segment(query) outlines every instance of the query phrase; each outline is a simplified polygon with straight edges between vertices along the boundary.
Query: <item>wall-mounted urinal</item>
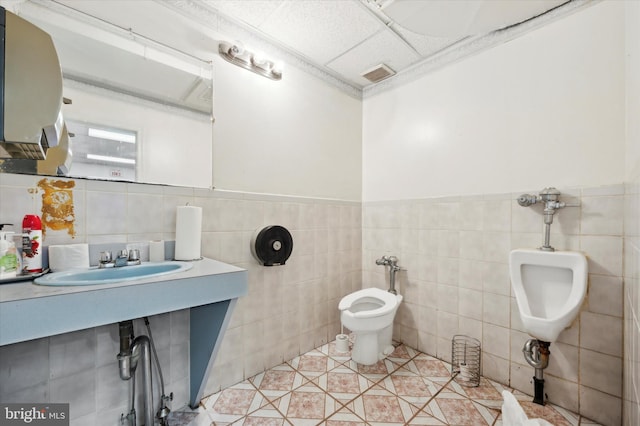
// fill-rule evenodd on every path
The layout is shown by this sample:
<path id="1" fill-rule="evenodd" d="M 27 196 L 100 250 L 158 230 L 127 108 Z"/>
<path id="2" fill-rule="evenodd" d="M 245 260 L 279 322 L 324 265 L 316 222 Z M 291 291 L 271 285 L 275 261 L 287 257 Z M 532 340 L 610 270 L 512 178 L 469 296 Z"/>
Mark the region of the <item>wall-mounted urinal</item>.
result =
<path id="1" fill-rule="evenodd" d="M 523 352 L 526 362 L 535 369 L 533 402 L 544 405 L 544 387 L 543 370 L 548 366 L 550 353 L 549 347 L 564 329 L 569 327 L 578 314 L 586 293 L 588 271 L 586 258 L 582 253 L 567 251 L 556 251 L 550 244 L 550 228 L 557 210 L 566 207 L 579 207 L 579 204 L 568 204 L 559 200 L 561 193 L 555 187 L 547 187 L 537 195 L 523 194 L 517 199 L 518 204 L 526 208 L 537 203 L 545 204 L 543 209 L 545 229 L 544 243 L 538 250 L 526 249 L 516 249 L 511 252 L 509 258 L 510 276 L 520 315 L 525 331 L 535 338 L 526 341 Z"/>
<path id="2" fill-rule="evenodd" d="M 528 249 L 518 249 L 511 251 L 509 259 L 511 280 L 521 318 L 525 331 L 537 339 L 546 342 L 554 342 L 565 328 L 569 327 L 577 315 L 586 294 L 588 269 L 586 257 L 582 253 L 569 251 L 558 251 L 552 252 Z"/>

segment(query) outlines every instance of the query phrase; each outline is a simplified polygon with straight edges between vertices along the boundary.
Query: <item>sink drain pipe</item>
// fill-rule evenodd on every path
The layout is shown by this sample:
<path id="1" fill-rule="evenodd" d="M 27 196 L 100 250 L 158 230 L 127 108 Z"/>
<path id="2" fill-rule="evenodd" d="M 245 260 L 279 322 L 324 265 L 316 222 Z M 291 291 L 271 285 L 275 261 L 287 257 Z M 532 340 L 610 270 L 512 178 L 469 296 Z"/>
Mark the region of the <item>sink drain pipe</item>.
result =
<path id="1" fill-rule="evenodd" d="M 144 335 L 138 336 L 133 339 L 133 321 L 129 321 L 119 322 L 120 342 L 120 352 L 117 357 L 119 364 L 120 379 L 124 380 L 128 380 L 134 377 L 139 361 L 142 369 L 141 375 L 143 391 L 144 415 L 145 426 L 153 426 L 154 422 L 154 413 L 152 387 L 150 339 Z"/>
<path id="2" fill-rule="evenodd" d="M 525 344 L 522 350 L 526 361 L 531 366 L 535 368 L 535 376 L 533 377 L 534 385 L 534 397 L 533 402 L 544 406 L 544 385 L 543 370 L 548 367 L 550 353 L 549 349 L 550 343 L 536 339 L 530 339 Z"/>

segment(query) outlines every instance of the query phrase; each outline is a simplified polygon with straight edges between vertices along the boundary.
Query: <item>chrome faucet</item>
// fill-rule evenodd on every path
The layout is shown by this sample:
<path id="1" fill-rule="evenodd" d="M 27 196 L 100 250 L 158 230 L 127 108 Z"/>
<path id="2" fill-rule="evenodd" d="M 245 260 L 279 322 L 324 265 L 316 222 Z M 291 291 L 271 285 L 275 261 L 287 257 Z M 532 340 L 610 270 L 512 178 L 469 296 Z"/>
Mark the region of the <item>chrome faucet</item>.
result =
<path id="1" fill-rule="evenodd" d="M 119 251 L 115 259 L 114 260 L 111 251 L 104 251 L 100 253 L 99 268 L 118 267 L 122 267 L 132 265 L 137 265 L 141 264 L 140 258 L 140 254 L 138 249 L 132 249 L 130 250 L 124 249 Z"/>
<path id="2" fill-rule="evenodd" d="M 396 274 L 401 268 L 397 265 L 398 259 L 396 256 L 384 256 L 376 260 L 376 265 L 390 266 L 390 286 L 388 291 L 393 294 L 397 294 L 395 287 L 395 278 Z"/>

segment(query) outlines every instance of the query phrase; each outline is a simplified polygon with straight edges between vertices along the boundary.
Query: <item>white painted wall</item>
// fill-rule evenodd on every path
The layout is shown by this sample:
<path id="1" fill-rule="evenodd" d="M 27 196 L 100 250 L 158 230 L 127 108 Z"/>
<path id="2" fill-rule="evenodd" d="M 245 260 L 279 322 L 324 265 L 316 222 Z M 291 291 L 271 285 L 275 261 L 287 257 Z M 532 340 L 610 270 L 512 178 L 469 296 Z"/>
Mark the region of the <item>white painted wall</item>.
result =
<path id="1" fill-rule="evenodd" d="M 408 84 L 365 100 L 363 110 L 363 201 L 417 198 L 444 195 L 496 193 L 527 189 L 538 190 L 546 186 L 566 187 L 603 185 L 624 182 L 624 129 L 624 2 L 602 2 L 505 44 L 479 54 Z"/>
<path id="2" fill-rule="evenodd" d="M 625 250 L 624 305 L 625 325 L 624 332 L 623 424 L 640 424 L 640 351 L 638 347 L 640 340 L 640 278 L 640 218 L 640 119 L 640 48 L 640 2 L 628 1 L 626 5 L 626 106 L 626 167 L 625 234 Z"/>
<path id="3" fill-rule="evenodd" d="M 214 127 L 214 186 L 218 189 L 360 201 L 361 196 L 361 177 L 362 103 L 313 77 L 292 67 L 285 67 L 282 81 L 272 81 L 226 62 L 217 56 L 214 60 L 215 77 L 214 112 L 216 120 Z"/>
<path id="4" fill-rule="evenodd" d="M 626 2 L 626 119 L 626 180 L 629 181 L 636 179 L 640 176 L 640 59 L 640 2 Z"/>

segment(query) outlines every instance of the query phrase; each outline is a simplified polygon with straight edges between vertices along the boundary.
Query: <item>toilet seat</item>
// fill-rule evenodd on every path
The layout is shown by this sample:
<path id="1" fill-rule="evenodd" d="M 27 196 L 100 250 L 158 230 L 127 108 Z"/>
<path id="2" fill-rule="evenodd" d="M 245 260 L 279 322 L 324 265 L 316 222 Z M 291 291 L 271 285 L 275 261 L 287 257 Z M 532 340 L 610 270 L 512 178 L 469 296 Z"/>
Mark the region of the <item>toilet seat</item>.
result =
<path id="1" fill-rule="evenodd" d="M 348 295 L 341 299 L 338 308 L 343 314 L 351 317 L 360 319 L 373 318 L 385 315 L 393 311 L 399 303 L 398 296 L 378 288 L 367 288 L 355 292 Z M 381 304 L 379 308 L 354 312 L 348 311 L 353 306 L 365 302 Z"/>

